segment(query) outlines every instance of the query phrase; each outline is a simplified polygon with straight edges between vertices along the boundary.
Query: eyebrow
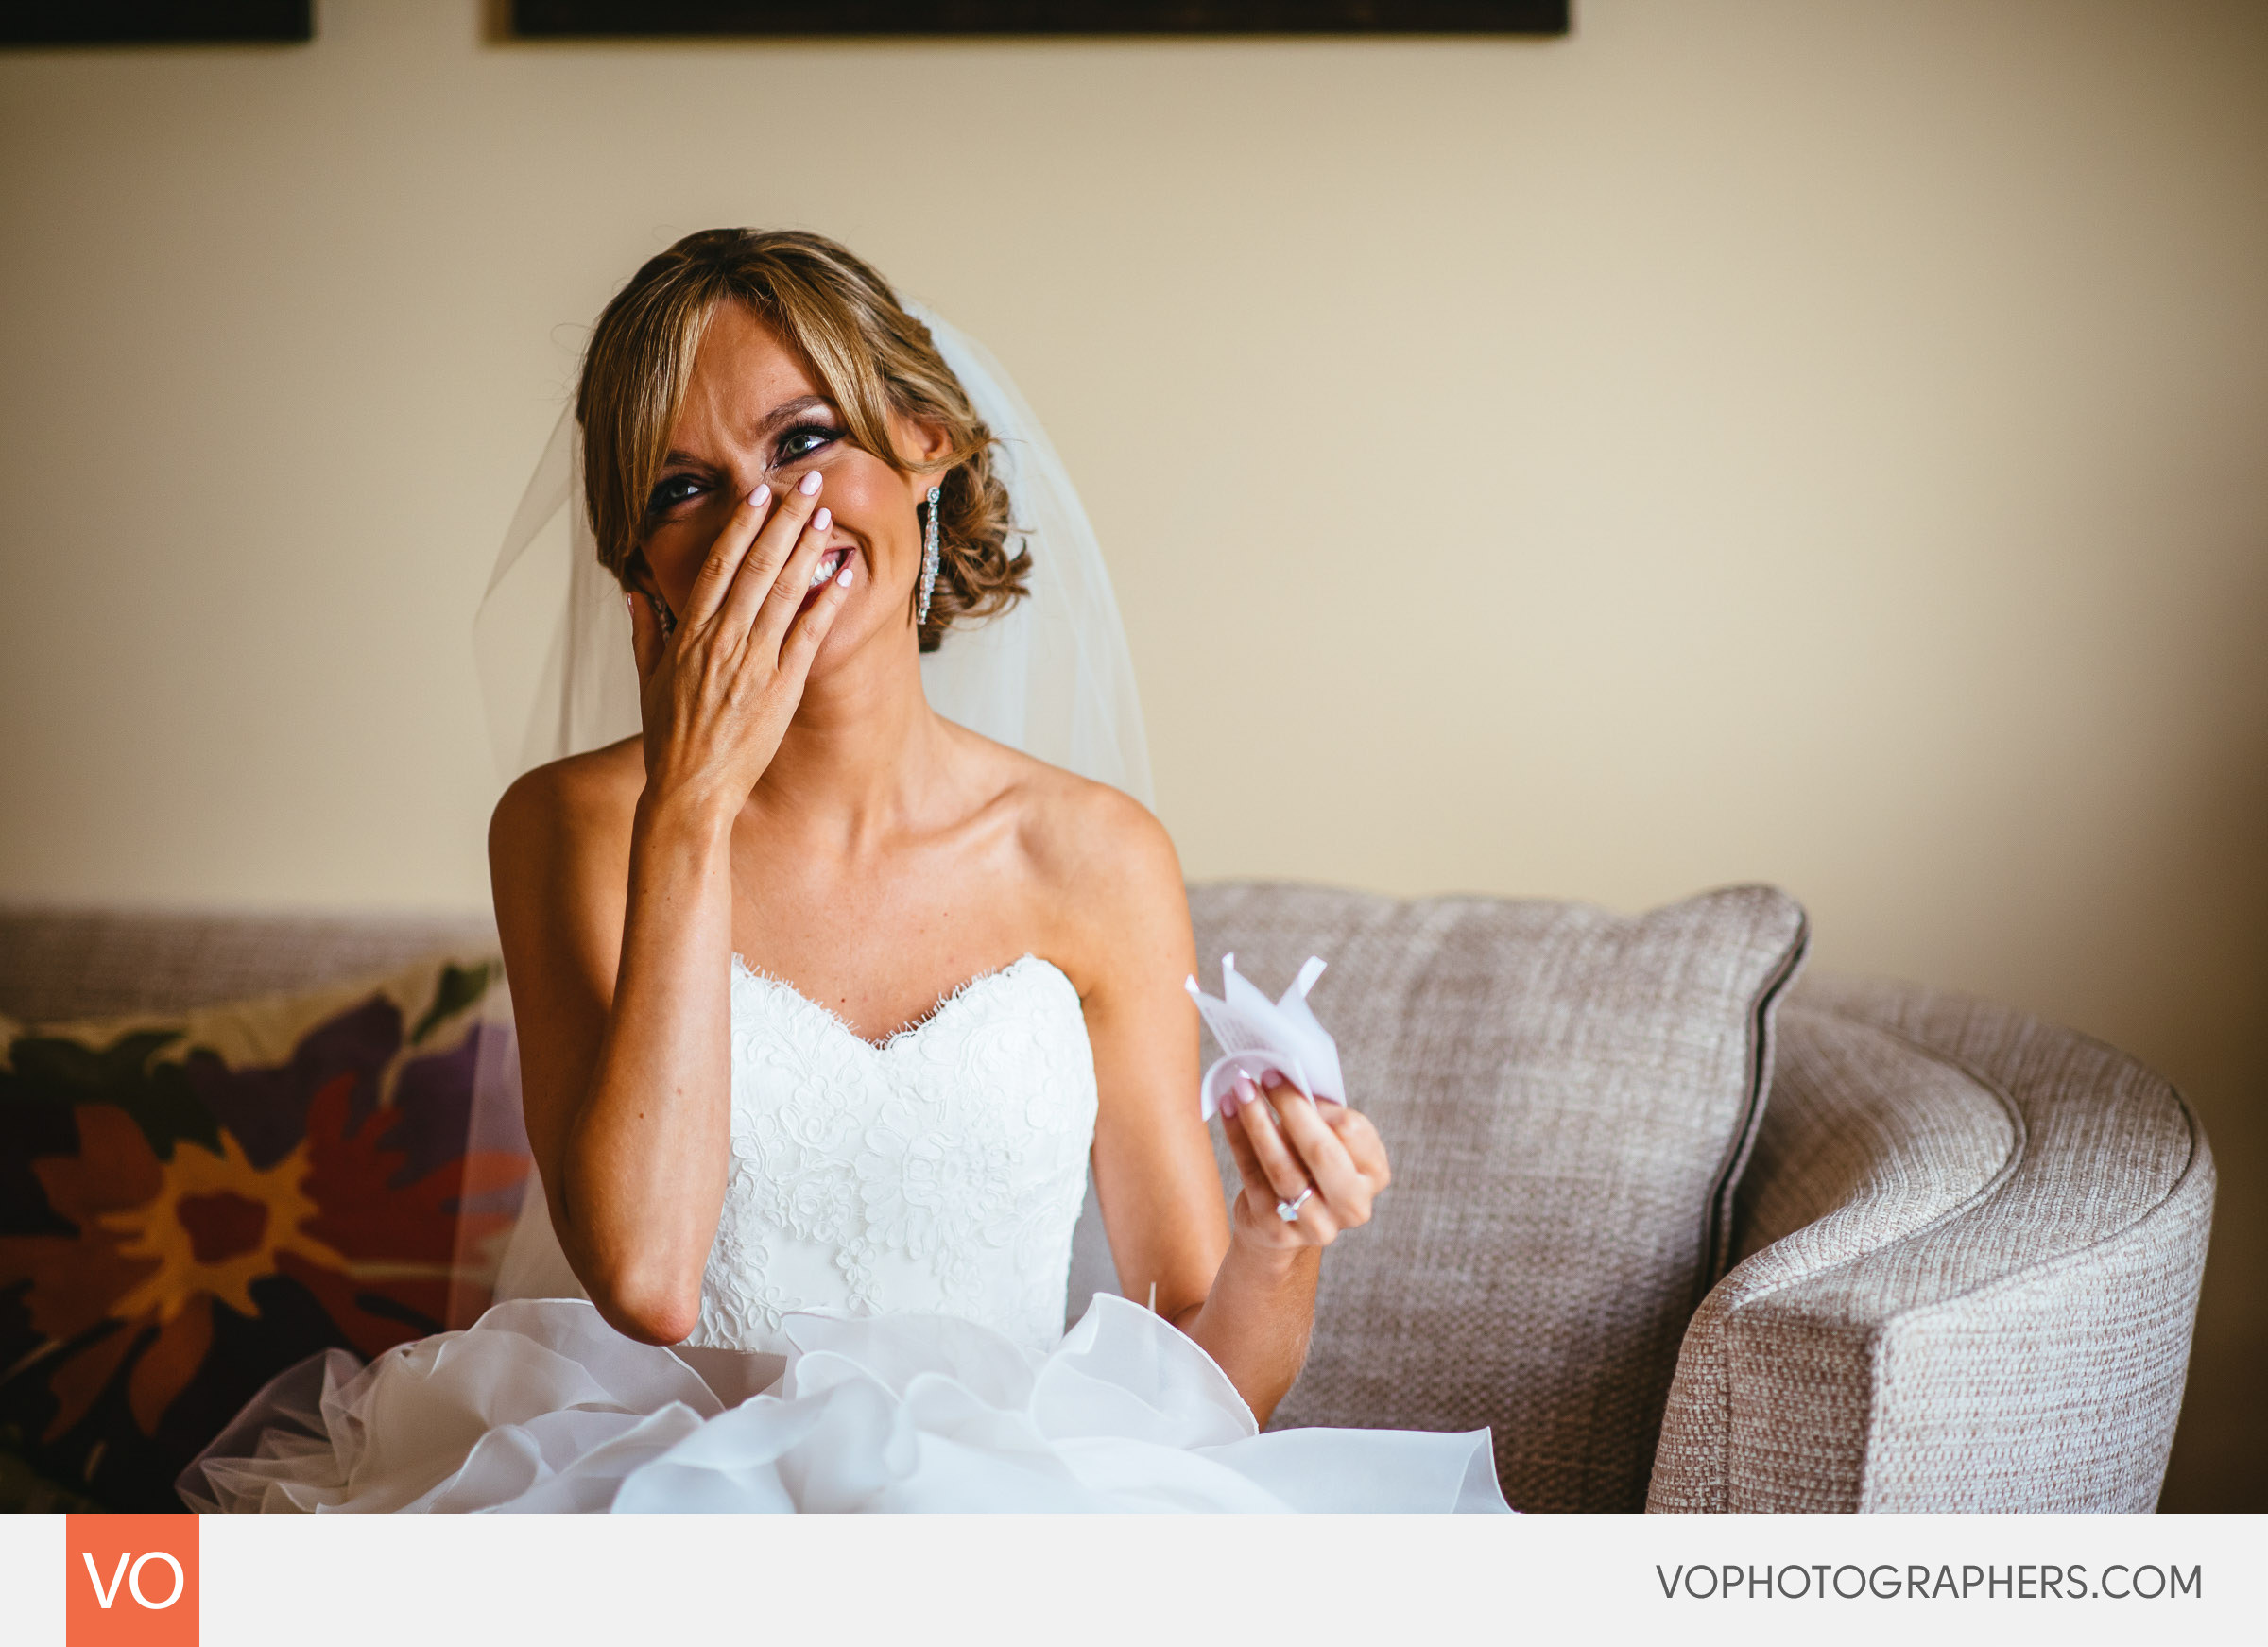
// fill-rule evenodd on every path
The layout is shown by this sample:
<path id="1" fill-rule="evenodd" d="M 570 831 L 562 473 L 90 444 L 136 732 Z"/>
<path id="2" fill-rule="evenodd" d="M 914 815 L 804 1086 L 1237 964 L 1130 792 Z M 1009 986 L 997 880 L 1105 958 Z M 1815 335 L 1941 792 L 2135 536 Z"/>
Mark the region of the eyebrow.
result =
<path id="1" fill-rule="evenodd" d="M 816 408 L 832 405 L 827 397 L 817 394 L 808 394 L 782 403 L 763 418 L 756 426 L 756 434 L 760 438 L 770 434 L 781 426 Z M 673 449 L 666 453 L 662 461 L 664 468 L 679 465 L 700 468 L 709 466 L 702 460 L 680 450 Z"/>

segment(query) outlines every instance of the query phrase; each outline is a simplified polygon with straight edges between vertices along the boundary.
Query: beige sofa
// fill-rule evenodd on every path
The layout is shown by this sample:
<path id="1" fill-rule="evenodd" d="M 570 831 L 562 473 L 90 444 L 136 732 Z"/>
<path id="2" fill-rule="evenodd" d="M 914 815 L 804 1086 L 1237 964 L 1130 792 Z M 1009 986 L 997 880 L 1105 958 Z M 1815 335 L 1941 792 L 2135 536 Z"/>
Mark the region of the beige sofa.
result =
<path id="1" fill-rule="evenodd" d="M 1447 1429 L 1483 1420 L 1520 1431 L 1504 1486 L 1524 1508 L 1698 1510 L 2149 1510 L 2155 1504 L 2179 1410 L 2213 1195 L 2212 1160 L 2193 1112 L 2168 1084 L 2114 1049 L 2012 1011 L 1911 986 L 1813 978 L 1780 1004 L 1769 1094 L 1738 1182 L 1726 1273 L 1708 1275 L 1680 1333 L 1616 1366 L 1565 1366 L 1552 1405 L 1523 1404 L 1522 1391 L 1477 1387 L 1469 1364 L 1424 1343 L 1395 1346 L 1391 1422 Z M 265 916 L 0 910 L 0 1013 L 25 1022 L 201 1004 L 372 974 L 438 949 L 493 946 L 486 919 Z M 1320 1422 L 1376 1396 L 1375 1290 L 1335 1285 L 1333 1277 L 1408 1267 L 1441 1317 L 1510 1340 L 1552 1342 L 1554 1300 L 1501 1281 L 1461 1287 L 1460 1272 L 1430 1240 L 1446 1211 L 1390 1196 L 1376 1224 L 1328 1263 L 1314 1361 L 1281 1417 Z M 1193 891 L 1200 953 L 1214 954 L 1258 906 L 1297 923 L 1301 889 L 1243 886 Z M 1108 1272 L 1090 1222 L 1074 1269 L 1094 1285 Z M 1347 999 L 1361 994 L 1375 956 L 1332 980 Z M 1585 1467 L 1628 1452 L 1637 1468 Z M 1392 1140 L 1392 1104 L 1372 1109 Z"/>

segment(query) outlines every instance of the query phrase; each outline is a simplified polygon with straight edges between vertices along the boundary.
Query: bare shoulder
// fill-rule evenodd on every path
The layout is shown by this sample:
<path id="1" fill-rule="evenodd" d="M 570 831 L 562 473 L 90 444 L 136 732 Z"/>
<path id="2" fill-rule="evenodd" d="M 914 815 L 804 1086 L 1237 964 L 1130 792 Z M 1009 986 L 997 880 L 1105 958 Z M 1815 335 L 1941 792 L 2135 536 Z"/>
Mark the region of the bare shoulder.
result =
<path id="1" fill-rule="evenodd" d="M 565 848 L 619 834 L 626 841 L 644 781 L 643 765 L 635 739 L 551 763 L 524 773 L 507 787 L 491 815 L 489 841 L 491 865 L 530 855 L 548 856 Z"/>
<path id="2" fill-rule="evenodd" d="M 1051 893 L 1088 889 L 1096 876 L 1124 875 L 1138 866 L 1153 870 L 1173 866 L 1173 847 L 1162 826 L 1145 807 L 1123 792 L 963 729 L 954 728 L 963 758 L 977 776 L 975 793 L 984 797 L 983 810 L 1009 822 L 1025 866 Z"/>
<path id="3" fill-rule="evenodd" d="M 1108 969 L 1112 956 L 1123 957 L 1162 947 L 1177 952 L 1190 944 L 1187 901 L 1177 853 L 1164 826 L 1143 803 L 1111 786 L 1020 756 L 1027 770 L 1020 775 L 1020 830 L 1026 858 L 1059 919 L 1071 952 L 1087 960 L 1091 969 Z"/>
<path id="4" fill-rule="evenodd" d="M 596 937 L 610 918 L 618 940 L 623 880 L 638 800 L 644 786 L 643 759 L 635 739 L 532 769 L 508 786 L 492 814 L 489 835 L 490 879 L 499 930 L 509 964 L 516 951 L 592 948 L 596 961 Z"/>
<path id="5" fill-rule="evenodd" d="M 626 826 L 644 786 L 644 771 L 637 740 L 627 739 L 593 751 L 548 763 L 525 772 L 507 787 L 491 817 L 490 839 L 527 844 L 557 830 L 604 822 L 619 816 Z"/>

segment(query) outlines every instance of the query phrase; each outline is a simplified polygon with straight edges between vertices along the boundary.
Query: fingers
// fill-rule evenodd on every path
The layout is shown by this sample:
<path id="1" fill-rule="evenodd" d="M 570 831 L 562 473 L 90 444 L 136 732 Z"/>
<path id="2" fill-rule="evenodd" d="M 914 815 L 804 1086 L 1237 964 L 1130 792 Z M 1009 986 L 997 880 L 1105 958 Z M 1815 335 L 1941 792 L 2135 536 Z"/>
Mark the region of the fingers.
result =
<path id="1" fill-rule="evenodd" d="M 735 584 L 737 574 L 771 511 L 772 495 L 770 487 L 761 484 L 741 500 L 697 572 L 684 612 L 680 616 L 681 625 L 698 627 L 713 620 Z"/>
<path id="2" fill-rule="evenodd" d="M 1368 1221 L 1374 1191 L 1337 1135 L 1319 1118 L 1315 1102 L 1293 1085 L 1270 1082 L 1268 1091 L 1284 1135 L 1341 1227 L 1351 1227 Z"/>
<path id="3" fill-rule="evenodd" d="M 627 592 L 625 597 L 630 619 L 634 660 L 642 689 L 651 678 L 662 656 L 663 641 L 660 625 L 647 600 L 642 594 Z"/>
<path id="4" fill-rule="evenodd" d="M 807 611 L 803 612 L 780 646 L 780 675 L 793 683 L 799 695 L 816 653 L 843 605 L 848 599 L 855 578 L 856 558 L 847 556 L 841 568 Z M 797 562 L 791 560 L 789 571 L 794 572 Z"/>
<path id="5" fill-rule="evenodd" d="M 748 632 L 748 652 L 759 657 L 783 657 L 784 638 L 797 617 L 829 550 L 833 527 L 831 510 L 822 506 L 815 510 L 781 570 L 767 587 L 756 592 L 760 602 Z M 734 592 L 730 608 L 736 611 L 753 585 L 756 573 L 752 561 Z M 835 592 L 829 590 L 811 608 L 815 611 Z M 844 565 L 850 565 L 850 552 L 846 549 Z"/>
<path id="6" fill-rule="evenodd" d="M 1285 1139 L 1273 1106 L 1248 1081 L 1239 1079 L 1237 1119 L 1278 1201 L 1293 1202 L 1312 1184 L 1307 1170 Z M 1337 1233 L 1340 1225 L 1322 1197 L 1310 1195 L 1301 1207 L 1297 1221 L 1317 1244 L 1327 1244 Z"/>
<path id="7" fill-rule="evenodd" d="M 1391 1184 L 1391 1171 L 1387 1151 L 1374 1124 L 1364 1115 L 1344 1105 L 1317 1106 L 1325 1124 L 1336 1135 L 1357 1169 L 1369 1182 L 1373 1194 Z"/>
<path id="8" fill-rule="evenodd" d="M 1286 1239 L 1320 1246 L 1370 1219 L 1376 1197 L 1390 1179 L 1384 1147 L 1370 1121 L 1343 1105 L 1320 1105 L 1282 1077 L 1269 1075 L 1265 1090 L 1242 1077 L 1224 1100 L 1225 1129 L 1255 1217 L 1280 1218 L 1279 1203 L 1297 1203 L 1297 1217 L 1287 1222 Z"/>
<path id="9" fill-rule="evenodd" d="M 823 539 L 833 521 L 822 523 L 816 518 L 826 513 L 818 504 L 821 473 L 816 469 L 807 472 L 792 489 L 781 495 L 738 567 L 717 618 L 726 634 L 735 640 L 756 628 L 769 598 L 786 583 L 792 559 Z M 806 558 L 802 571 L 803 588 L 798 588 L 786 610 L 791 617 L 809 582 L 812 561 Z M 768 628 L 765 650 L 775 647 L 787 624 L 783 618 Z"/>
<path id="10" fill-rule="evenodd" d="M 1309 1184 L 1307 1174 L 1282 1138 L 1271 1108 L 1249 1081 L 1240 1077 L 1236 1084 L 1238 1101 L 1235 1118 L 1238 1127 L 1260 1166 L 1263 1178 L 1278 1199 L 1291 1199 Z"/>
<path id="11" fill-rule="evenodd" d="M 1223 1129 L 1238 1169 L 1241 1182 L 1259 1203 L 1271 1204 L 1279 1197 L 1242 1125 L 1236 1122 L 1233 1108 L 1225 1107 Z"/>

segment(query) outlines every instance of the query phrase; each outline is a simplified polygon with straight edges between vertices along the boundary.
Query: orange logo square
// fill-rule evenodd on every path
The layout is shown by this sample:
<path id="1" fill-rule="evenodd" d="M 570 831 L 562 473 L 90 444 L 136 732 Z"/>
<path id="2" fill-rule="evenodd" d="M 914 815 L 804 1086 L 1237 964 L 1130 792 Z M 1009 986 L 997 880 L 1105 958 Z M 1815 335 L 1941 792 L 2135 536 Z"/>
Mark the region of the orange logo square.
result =
<path id="1" fill-rule="evenodd" d="M 199 1639 L 198 1518 L 193 1515 L 71 1515 L 66 1518 L 66 1647 L 196 1647 Z"/>

